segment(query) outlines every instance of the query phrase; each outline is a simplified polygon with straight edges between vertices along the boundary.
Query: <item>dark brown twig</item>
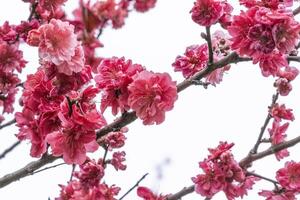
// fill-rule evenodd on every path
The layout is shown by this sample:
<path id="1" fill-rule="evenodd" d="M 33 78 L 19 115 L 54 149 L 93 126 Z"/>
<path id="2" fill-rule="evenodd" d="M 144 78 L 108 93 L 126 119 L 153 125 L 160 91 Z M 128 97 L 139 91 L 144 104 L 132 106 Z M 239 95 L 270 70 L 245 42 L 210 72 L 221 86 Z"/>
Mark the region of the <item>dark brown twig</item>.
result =
<path id="1" fill-rule="evenodd" d="M 194 185 L 187 187 L 184 188 L 180 191 L 167 197 L 167 200 L 176 200 L 180 199 L 184 196 L 186 195 L 194 192 Z"/>
<path id="2" fill-rule="evenodd" d="M 0 129 L 2 129 L 15 123 L 16 123 L 16 119 L 13 119 L 5 123 L 0 125 Z"/>
<path id="3" fill-rule="evenodd" d="M 21 142 L 22 141 L 18 141 L 16 142 L 9 147 L 5 150 L 4 149 L 3 153 L 0 154 L 0 159 L 4 158 L 7 154 L 16 148 Z"/>
<path id="4" fill-rule="evenodd" d="M 299 6 L 294 10 L 293 11 L 293 15 L 295 16 L 300 13 L 300 6 Z"/>
<path id="5" fill-rule="evenodd" d="M 139 187 L 137 186 L 141 183 L 140 182 L 144 180 L 148 174 L 148 173 L 144 174 L 136 183 L 136 184 L 131 187 L 119 200 L 121 200 L 125 198 L 129 193 L 137 187 Z"/>
<path id="6" fill-rule="evenodd" d="M 262 143 L 262 139 L 265 131 L 269 123 L 272 118 L 271 114 L 269 112 L 270 108 L 271 110 L 274 105 L 275 105 L 277 100 L 278 100 L 279 94 L 277 91 L 276 94 L 274 94 L 272 98 L 272 102 L 270 106 L 269 107 L 268 113 L 263 125 L 261 128 L 259 135 L 256 142 L 254 146 L 250 152 L 252 154 L 256 154 L 260 144 Z"/>
<path id="7" fill-rule="evenodd" d="M 213 52 L 212 43 L 211 39 L 210 26 L 207 26 L 206 29 L 206 37 L 209 53 L 209 57 L 208 64 L 209 66 L 213 64 L 214 60 L 213 62 Z"/>

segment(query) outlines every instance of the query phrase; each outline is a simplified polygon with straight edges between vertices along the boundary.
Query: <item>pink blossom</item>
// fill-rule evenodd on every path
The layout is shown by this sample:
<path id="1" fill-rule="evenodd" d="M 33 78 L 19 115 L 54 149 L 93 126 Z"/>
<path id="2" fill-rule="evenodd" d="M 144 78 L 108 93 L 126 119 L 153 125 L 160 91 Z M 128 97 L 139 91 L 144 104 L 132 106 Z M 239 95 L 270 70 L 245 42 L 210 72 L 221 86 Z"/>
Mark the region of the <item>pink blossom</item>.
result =
<path id="1" fill-rule="evenodd" d="M 5 72 L 12 72 L 16 69 L 19 72 L 21 72 L 22 68 L 24 68 L 26 63 L 27 63 L 23 58 L 23 52 L 19 50 L 19 46 L 18 43 L 13 44 L 9 44 L 3 41 L 0 41 L 0 69 Z"/>
<path id="2" fill-rule="evenodd" d="M 34 120 L 34 116 L 33 112 L 28 109 L 24 109 L 22 113 L 18 112 L 15 115 L 17 123 L 17 125 L 19 128 L 19 134 L 16 136 L 20 139 L 18 140 L 22 140 L 29 139 L 31 142 L 31 146 L 30 155 L 34 157 L 39 157 L 43 155 L 46 151 L 47 149 L 47 145 L 45 139 L 46 135 L 41 131 L 39 129 L 38 122 L 35 118 Z"/>
<path id="3" fill-rule="evenodd" d="M 208 48 L 206 44 L 202 44 L 204 45 L 194 45 L 187 47 L 186 52 L 185 50 L 184 56 L 177 56 L 176 60 L 175 61 L 172 65 L 173 66 L 175 71 L 180 71 L 182 72 L 184 77 L 187 78 L 191 77 L 193 75 L 198 72 L 202 70 L 207 66 L 208 60 Z"/>
<path id="4" fill-rule="evenodd" d="M 272 145 L 280 144 L 281 143 L 285 141 L 286 135 L 285 133 L 289 125 L 289 123 L 285 123 L 281 127 L 279 122 L 274 120 L 273 125 L 272 123 L 272 128 L 268 129 L 268 130 L 270 134 Z M 289 155 L 287 148 L 276 153 L 275 154 L 277 160 L 280 160 Z"/>
<path id="5" fill-rule="evenodd" d="M 295 48 L 294 47 L 299 40 L 300 24 L 294 20 L 293 16 L 286 12 L 281 12 L 267 8 L 254 6 L 245 12 L 243 10 L 240 15 L 233 17 L 232 24 L 227 28 L 230 34 L 233 42 L 231 46 L 232 49 L 237 51 L 241 55 L 245 55 L 253 58 L 253 63 L 257 63 L 259 62 L 264 76 L 277 75 L 277 74 L 281 67 L 286 67 L 288 66 L 287 62 L 282 55 L 288 53 Z"/>
<path id="6" fill-rule="evenodd" d="M 194 4 L 194 5 L 191 11 L 190 12 L 192 13 L 192 17 L 193 21 L 202 26 L 210 26 L 213 24 L 217 23 L 220 18 L 224 15 L 225 9 L 224 11 L 225 6 L 229 6 L 227 4 L 218 0 L 197 0 Z"/>
<path id="7" fill-rule="evenodd" d="M 266 77 L 271 75 L 273 76 L 277 76 L 280 72 L 281 67 L 287 67 L 288 65 L 288 63 L 285 57 L 281 53 L 277 52 L 273 52 L 272 54 L 263 54 L 255 55 L 253 58 L 253 62 L 254 64 L 259 63 L 259 65 L 261 69 L 262 75 Z"/>
<path id="8" fill-rule="evenodd" d="M 262 191 L 258 193 L 261 196 L 266 197 L 266 200 L 296 200 L 294 193 L 290 191 L 274 191 L 262 190 Z"/>
<path id="9" fill-rule="evenodd" d="M 295 191 L 299 191 L 300 189 L 300 163 L 297 163 L 293 161 L 289 162 L 287 162 L 285 163 L 285 167 L 278 170 L 276 174 L 276 178 L 282 187 L 283 187 L 288 190 Z"/>
<path id="10" fill-rule="evenodd" d="M 116 196 L 117 196 L 120 190 L 120 188 L 115 186 L 114 185 L 109 187 L 107 184 L 103 183 L 101 185 L 100 183 L 97 187 L 89 188 L 86 192 L 85 190 L 81 190 L 75 191 L 72 199 L 71 200 L 94 200 L 117 200 Z"/>
<path id="11" fill-rule="evenodd" d="M 134 80 L 128 87 L 130 94 L 129 93 L 128 103 L 133 110 L 134 110 L 139 118 L 143 120 L 143 124 L 147 125 L 154 124 L 154 123 L 158 124 L 162 123 L 165 119 L 165 112 L 170 111 L 173 107 L 174 103 L 177 99 L 177 93 L 176 82 L 172 81 L 170 76 L 166 73 L 156 73 L 145 71 L 143 71 L 137 74 Z"/>
<path id="12" fill-rule="evenodd" d="M 84 65 L 84 55 L 83 50 L 81 46 L 77 40 L 77 37 L 74 33 L 74 26 L 69 24 L 68 22 L 64 22 L 60 20 L 52 19 L 49 23 L 44 25 L 40 26 L 38 30 L 31 30 L 28 37 L 27 42 L 34 46 L 39 45 L 39 57 L 40 55 L 42 65 L 48 62 L 53 64 L 57 66 L 58 72 L 63 73 L 67 75 L 72 75 L 72 71 L 76 73 L 81 71 Z"/>
<path id="13" fill-rule="evenodd" d="M 223 191 L 225 194 L 228 200 L 233 200 L 233 199 L 247 195 L 247 191 L 251 189 L 254 184 L 254 182 L 258 180 L 257 178 L 250 176 L 246 177 L 245 171 L 240 167 L 238 162 L 234 160 L 234 158 L 230 150 L 233 145 L 226 142 L 221 142 L 217 147 L 213 149 L 209 149 L 210 154 L 207 159 L 199 163 L 199 167 L 202 169 L 203 173 L 196 176 L 191 179 L 195 184 L 195 192 L 203 196 L 208 198 L 212 198 L 217 192 Z"/>
<path id="14" fill-rule="evenodd" d="M 286 66 L 284 69 L 285 70 L 281 70 L 278 72 L 278 76 L 281 78 L 284 78 L 288 80 L 288 81 L 292 81 L 298 76 L 299 72 L 299 70 L 295 67 Z"/>
<path id="15" fill-rule="evenodd" d="M 126 138 L 124 134 L 125 133 L 128 131 L 128 128 L 124 127 L 119 130 L 120 131 L 111 132 L 105 136 L 100 138 L 100 142 L 98 139 L 98 142 L 102 143 L 100 144 L 106 145 L 108 146 L 108 150 L 110 150 L 110 151 L 116 148 L 120 148 L 124 146 Z"/>
<path id="16" fill-rule="evenodd" d="M 277 121 L 281 121 L 281 119 L 289 120 L 293 121 L 295 119 L 293 113 L 292 114 L 292 109 L 287 109 L 284 104 L 280 105 L 276 103 L 272 108 L 271 107 L 270 113 L 275 120 Z"/>
<path id="17" fill-rule="evenodd" d="M 34 30 L 32 29 L 37 29 L 40 25 L 39 21 L 35 19 L 32 20 L 28 22 L 29 21 L 21 21 L 21 25 L 20 23 L 17 27 L 16 25 L 16 32 L 18 33 L 19 37 L 23 39 L 25 42 L 27 39 L 29 31 Z"/>
<path id="18" fill-rule="evenodd" d="M 156 3 L 156 0 L 135 0 L 134 7 L 138 12 L 145 12 L 154 7 Z"/>
<path id="19" fill-rule="evenodd" d="M 9 22 L 7 21 L 5 21 L 3 25 L 0 28 L 0 40 L 3 41 L 1 40 L 8 42 L 12 42 L 12 43 L 16 42 L 17 37 L 17 33 L 15 29 L 15 26 L 9 25 Z"/>
<path id="20" fill-rule="evenodd" d="M 80 171 L 78 172 L 74 172 L 74 176 L 78 179 L 83 187 L 86 188 L 97 186 L 104 175 L 104 169 L 102 165 L 103 164 L 98 162 L 98 163 L 94 160 L 89 160 L 81 165 L 80 166 Z"/>
<path id="21" fill-rule="evenodd" d="M 274 86 L 277 87 L 277 90 L 281 96 L 287 96 L 290 92 L 292 90 L 292 86 L 290 82 L 285 78 L 280 78 L 276 80 Z"/>
<path id="22" fill-rule="evenodd" d="M 281 4 L 282 5 L 286 7 L 289 7 L 293 5 L 293 0 L 267 0 L 269 1 L 263 0 L 239 0 L 241 5 L 243 5 L 249 8 L 256 6 L 261 6 L 277 10 Z"/>
<path id="23" fill-rule="evenodd" d="M 150 189 L 146 187 L 141 186 L 137 188 L 137 195 L 142 198 L 144 199 L 142 200 L 165 200 L 167 199 L 167 195 L 160 195 L 162 194 L 158 195 L 154 194 Z"/>
<path id="24" fill-rule="evenodd" d="M 111 161 L 110 160 L 110 164 L 114 166 L 114 167 L 117 171 L 120 170 L 126 170 L 127 166 L 123 163 L 126 159 L 125 158 L 126 154 L 123 150 L 122 152 L 115 152 L 113 153 L 113 157 Z"/>
<path id="25" fill-rule="evenodd" d="M 69 24 L 68 22 L 64 22 L 60 20 L 52 19 L 49 24 L 45 24 L 39 27 L 38 31 L 40 35 L 39 40 L 40 40 L 39 47 L 39 55 L 42 60 L 54 63 L 55 65 L 59 65 L 66 61 L 70 61 L 75 54 L 75 50 L 78 44 L 76 37 L 74 33 L 74 26 Z"/>
<path id="26" fill-rule="evenodd" d="M 133 76 L 138 73 L 144 70 L 142 66 L 138 64 L 133 64 L 131 60 L 127 60 L 126 61 L 124 57 L 120 58 L 114 57 L 110 59 L 103 59 L 98 67 L 98 72 L 99 74 L 95 76 L 95 80 L 97 85 L 100 89 L 104 90 L 102 97 L 101 104 L 101 111 L 104 112 L 108 106 L 112 106 L 112 112 L 115 116 L 119 111 L 123 112 L 129 109 L 128 100 L 129 91 L 127 87 L 133 80 Z"/>

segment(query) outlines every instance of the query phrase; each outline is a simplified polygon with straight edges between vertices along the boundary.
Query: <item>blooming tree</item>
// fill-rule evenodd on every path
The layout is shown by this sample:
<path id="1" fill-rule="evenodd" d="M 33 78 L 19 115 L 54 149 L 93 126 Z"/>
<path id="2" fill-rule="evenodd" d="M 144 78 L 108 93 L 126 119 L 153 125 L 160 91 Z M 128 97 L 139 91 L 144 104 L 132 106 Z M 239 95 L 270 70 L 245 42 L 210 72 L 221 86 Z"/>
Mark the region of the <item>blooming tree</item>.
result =
<path id="1" fill-rule="evenodd" d="M 27 20 L 14 25 L 6 21 L 0 28 L 0 104 L 2 111 L 0 118 L 0 130 L 12 125 L 18 127 L 17 142 L 4 151 L 0 157 L 4 157 L 23 141 L 27 141 L 30 145 L 29 155 L 38 159 L 17 170 L 0 178 L 0 187 L 4 187 L 24 177 L 64 164 L 73 165 L 70 180 L 59 184 L 55 200 L 112 200 L 125 198 L 131 191 L 135 190 L 136 198 L 147 200 L 171 200 L 180 199 L 191 193 L 197 193 L 199 198 L 212 199 L 219 193 L 224 193 L 227 199 L 247 198 L 248 193 L 260 182 L 265 181 L 272 184 L 272 188 L 259 188 L 259 198 L 269 200 L 295 200 L 300 192 L 300 160 L 289 160 L 289 148 L 300 142 L 300 136 L 291 139 L 288 135 L 288 129 L 291 122 L 295 120 L 293 109 L 284 103 L 279 102 L 280 98 L 291 95 L 292 84 L 299 74 L 298 68 L 293 66 L 294 62 L 300 62 L 297 52 L 299 46 L 300 23 L 295 18 L 300 12 L 300 7 L 296 7 L 297 2 L 290 0 L 240 0 L 243 9 L 233 14 L 234 8 L 227 0 L 196 0 L 187 14 L 196 25 L 203 28 L 204 32 L 199 33 L 205 42 L 188 46 L 184 53 L 180 52 L 169 65 L 185 79 L 181 82 L 177 82 L 166 72 L 155 72 L 146 66 L 124 57 L 102 57 L 97 54 L 98 49 L 104 48 L 105 43 L 100 42 L 102 33 L 106 28 L 119 29 L 123 27 L 128 16 L 133 12 L 145 12 L 155 7 L 157 0 L 120 0 L 88 1 L 80 0 L 71 17 L 65 11 L 66 0 L 22 0 L 30 7 L 30 14 Z M 248 62 L 257 63 L 263 77 L 272 77 L 275 92 L 267 109 L 267 115 L 255 142 L 247 155 L 242 159 L 237 159 L 233 152 L 235 144 L 230 141 L 222 141 L 208 149 L 208 155 L 199 162 L 199 172 L 188 178 L 191 184 L 178 191 L 164 191 L 159 195 L 146 186 L 140 186 L 147 173 L 128 190 L 105 181 L 108 167 L 113 167 L 116 174 L 126 170 L 126 152 L 121 149 L 126 143 L 126 136 L 131 130 L 126 126 L 140 119 L 145 127 L 162 124 L 167 118 L 166 114 L 174 108 L 181 92 L 192 86 L 199 85 L 205 88 L 218 87 L 226 73 L 230 73 L 231 65 Z M 256 161 L 272 155 L 282 164 L 272 179 L 256 172 L 258 170 L 253 165 Z M 19 45 L 37 49 L 39 66 L 24 77 L 22 73 L 28 66 Z M 57 160 L 63 160 L 62 164 L 42 167 Z M 264 143 L 268 144 L 264 150 L 258 148 Z M 217 32 L 210 31 L 217 26 Z M 106 114 L 112 114 L 113 120 Z M 14 117 L 9 119 L 11 112 Z M 16 109 L 18 103 L 20 108 Z"/>

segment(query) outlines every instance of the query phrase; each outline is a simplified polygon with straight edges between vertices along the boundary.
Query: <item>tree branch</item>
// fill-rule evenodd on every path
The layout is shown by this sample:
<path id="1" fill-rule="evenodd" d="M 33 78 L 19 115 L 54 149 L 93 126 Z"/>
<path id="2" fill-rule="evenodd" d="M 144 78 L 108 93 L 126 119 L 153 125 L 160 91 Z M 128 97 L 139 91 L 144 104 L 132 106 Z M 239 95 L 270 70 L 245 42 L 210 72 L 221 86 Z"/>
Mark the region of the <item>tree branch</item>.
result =
<path id="1" fill-rule="evenodd" d="M 147 172 L 146 174 L 145 174 L 138 180 L 136 184 L 129 189 L 119 200 L 121 200 L 128 195 L 131 191 L 137 187 L 139 187 L 137 186 L 141 183 L 140 182 L 144 180 L 148 174 Z"/>
<path id="2" fill-rule="evenodd" d="M 295 16 L 300 13 L 300 6 L 299 6 L 294 10 L 293 11 L 293 15 Z"/>
<path id="3" fill-rule="evenodd" d="M 269 107 L 268 113 L 264 123 L 262 127 L 256 142 L 254 146 L 250 152 L 252 154 L 256 154 L 259 146 L 262 142 L 262 139 L 265 131 L 272 117 L 270 113 L 269 112 L 270 108 L 271 110 L 272 108 L 275 104 L 278 99 L 279 95 L 279 94 L 277 91 L 276 94 L 274 94 L 272 98 L 272 102 L 270 106 Z"/>
<path id="4" fill-rule="evenodd" d="M 6 175 L 1 178 L 0 179 L 0 188 L 1 188 L 13 182 L 18 180 L 31 174 L 36 170 L 49 163 L 51 163 L 59 158 L 60 157 L 55 157 L 51 155 L 45 154 L 42 158 L 36 161 L 31 162 L 24 167 L 12 173 Z"/>
<path id="5" fill-rule="evenodd" d="M 180 191 L 172 195 L 168 196 L 166 200 L 176 200 L 180 199 L 184 196 L 186 195 L 194 192 L 194 185 L 187 187 L 184 188 Z"/>
<path id="6" fill-rule="evenodd" d="M 209 55 L 208 66 L 212 65 L 214 61 L 213 56 L 213 52 L 212 43 L 211 39 L 210 26 L 206 26 L 206 39 L 208 47 L 209 53 Z"/>
<path id="7" fill-rule="evenodd" d="M 4 158 L 7 154 L 17 147 L 21 142 L 22 141 L 18 141 L 16 142 L 5 150 L 4 149 L 3 153 L 0 154 L 0 159 Z"/>
<path id="8" fill-rule="evenodd" d="M 16 119 L 15 118 L 1 125 L 0 126 L 0 130 L 15 123 L 16 123 Z"/>

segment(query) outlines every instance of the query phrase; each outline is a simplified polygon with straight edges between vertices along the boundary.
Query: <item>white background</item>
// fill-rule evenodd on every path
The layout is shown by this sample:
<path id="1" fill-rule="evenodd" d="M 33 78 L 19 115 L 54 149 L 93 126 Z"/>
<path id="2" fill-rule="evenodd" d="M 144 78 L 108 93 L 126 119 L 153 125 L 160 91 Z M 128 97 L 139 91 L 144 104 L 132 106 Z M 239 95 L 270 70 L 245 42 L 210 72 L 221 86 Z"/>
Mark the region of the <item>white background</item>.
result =
<path id="1" fill-rule="evenodd" d="M 105 180 L 109 185 L 116 184 L 122 188 L 121 194 L 125 193 L 144 173 L 150 173 L 148 177 L 141 183 L 159 193 L 173 193 L 192 184 L 191 177 L 201 172 L 198 167 L 198 162 L 207 157 L 207 148 L 217 146 L 219 141 L 235 142 L 233 152 L 237 160 L 244 158 L 254 144 L 267 113 L 267 107 L 270 103 L 272 95 L 275 91 L 273 84 L 274 79 L 263 77 L 258 66 L 254 66 L 250 63 L 241 63 L 237 65 L 232 65 L 231 69 L 224 77 L 224 81 L 216 87 L 210 87 L 206 90 L 201 87 L 195 86 L 189 88 L 180 94 L 173 110 L 166 115 L 166 121 L 161 125 L 144 127 L 139 119 L 129 126 L 128 139 L 124 149 L 127 154 L 127 170 L 123 172 L 117 172 L 110 170 L 106 173 Z M 142 14 L 132 12 L 126 21 L 126 25 L 118 31 L 106 29 L 100 39 L 106 46 L 97 53 L 102 57 L 123 56 L 145 66 L 150 70 L 158 72 L 169 72 L 173 78 L 179 82 L 184 80 L 180 73 L 174 73 L 171 66 L 177 55 L 182 55 L 188 45 L 204 43 L 199 34 L 205 30 L 192 21 L 189 12 L 193 5 L 193 0 L 158 0 L 157 6 L 149 12 Z M 41 200 L 53 199 L 59 195 L 59 184 L 66 184 L 70 177 L 71 167 L 65 165 L 35 175 L 27 177 L 0 190 L 0 200 L 9 200 L 26 199 Z M 24 142 L 15 151 L 0 161 L 0 176 L 18 169 L 34 159 L 29 156 L 30 143 Z M 9 19 L 12 25 L 28 18 L 28 5 L 19 0 L 1 1 L 0 12 L 0 24 Z M 287 107 L 293 108 L 296 119 L 290 126 L 288 130 L 288 138 L 296 137 L 300 132 L 299 115 L 300 117 L 299 98 L 299 78 L 293 82 L 293 90 L 288 97 L 280 97 L 279 102 L 286 103 Z M 299 146 L 290 149 L 292 156 L 280 163 L 272 156 L 259 161 L 255 162 L 254 167 L 257 173 L 273 179 L 277 169 L 283 166 L 285 161 L 292 159 L 300 161 Z M 0 131 L 0 152 L 16 141 L 17 128 L 10 127 Z M 25 73 L 33 73 L 38 66 L 37 52 L 35 48 L 23 46 L 26 61 L 29 61 Z M 272 189 L 272 184 L 261 181 L 250 194 L 246 199 L 264 199 L 256 194 L 261 188 Z M 182 198 L 186 200 L 205 199 L 199 195 L 193 194 Z M 77 1 L 71 0 L 65 5 L 68 10 L 77 6 Z M 134 191 L 126 199 L 139 199 Z M 235 8 L 235 13 L 239 13 L 237 1 L 232 1 Z M 224 196 L 220 193 L 214 199 L 223 200 Z M 97 156 L 102 156 L 104 152 L 97 152 Z M 298 63 L 291 64 L 297 67 Z"/>

